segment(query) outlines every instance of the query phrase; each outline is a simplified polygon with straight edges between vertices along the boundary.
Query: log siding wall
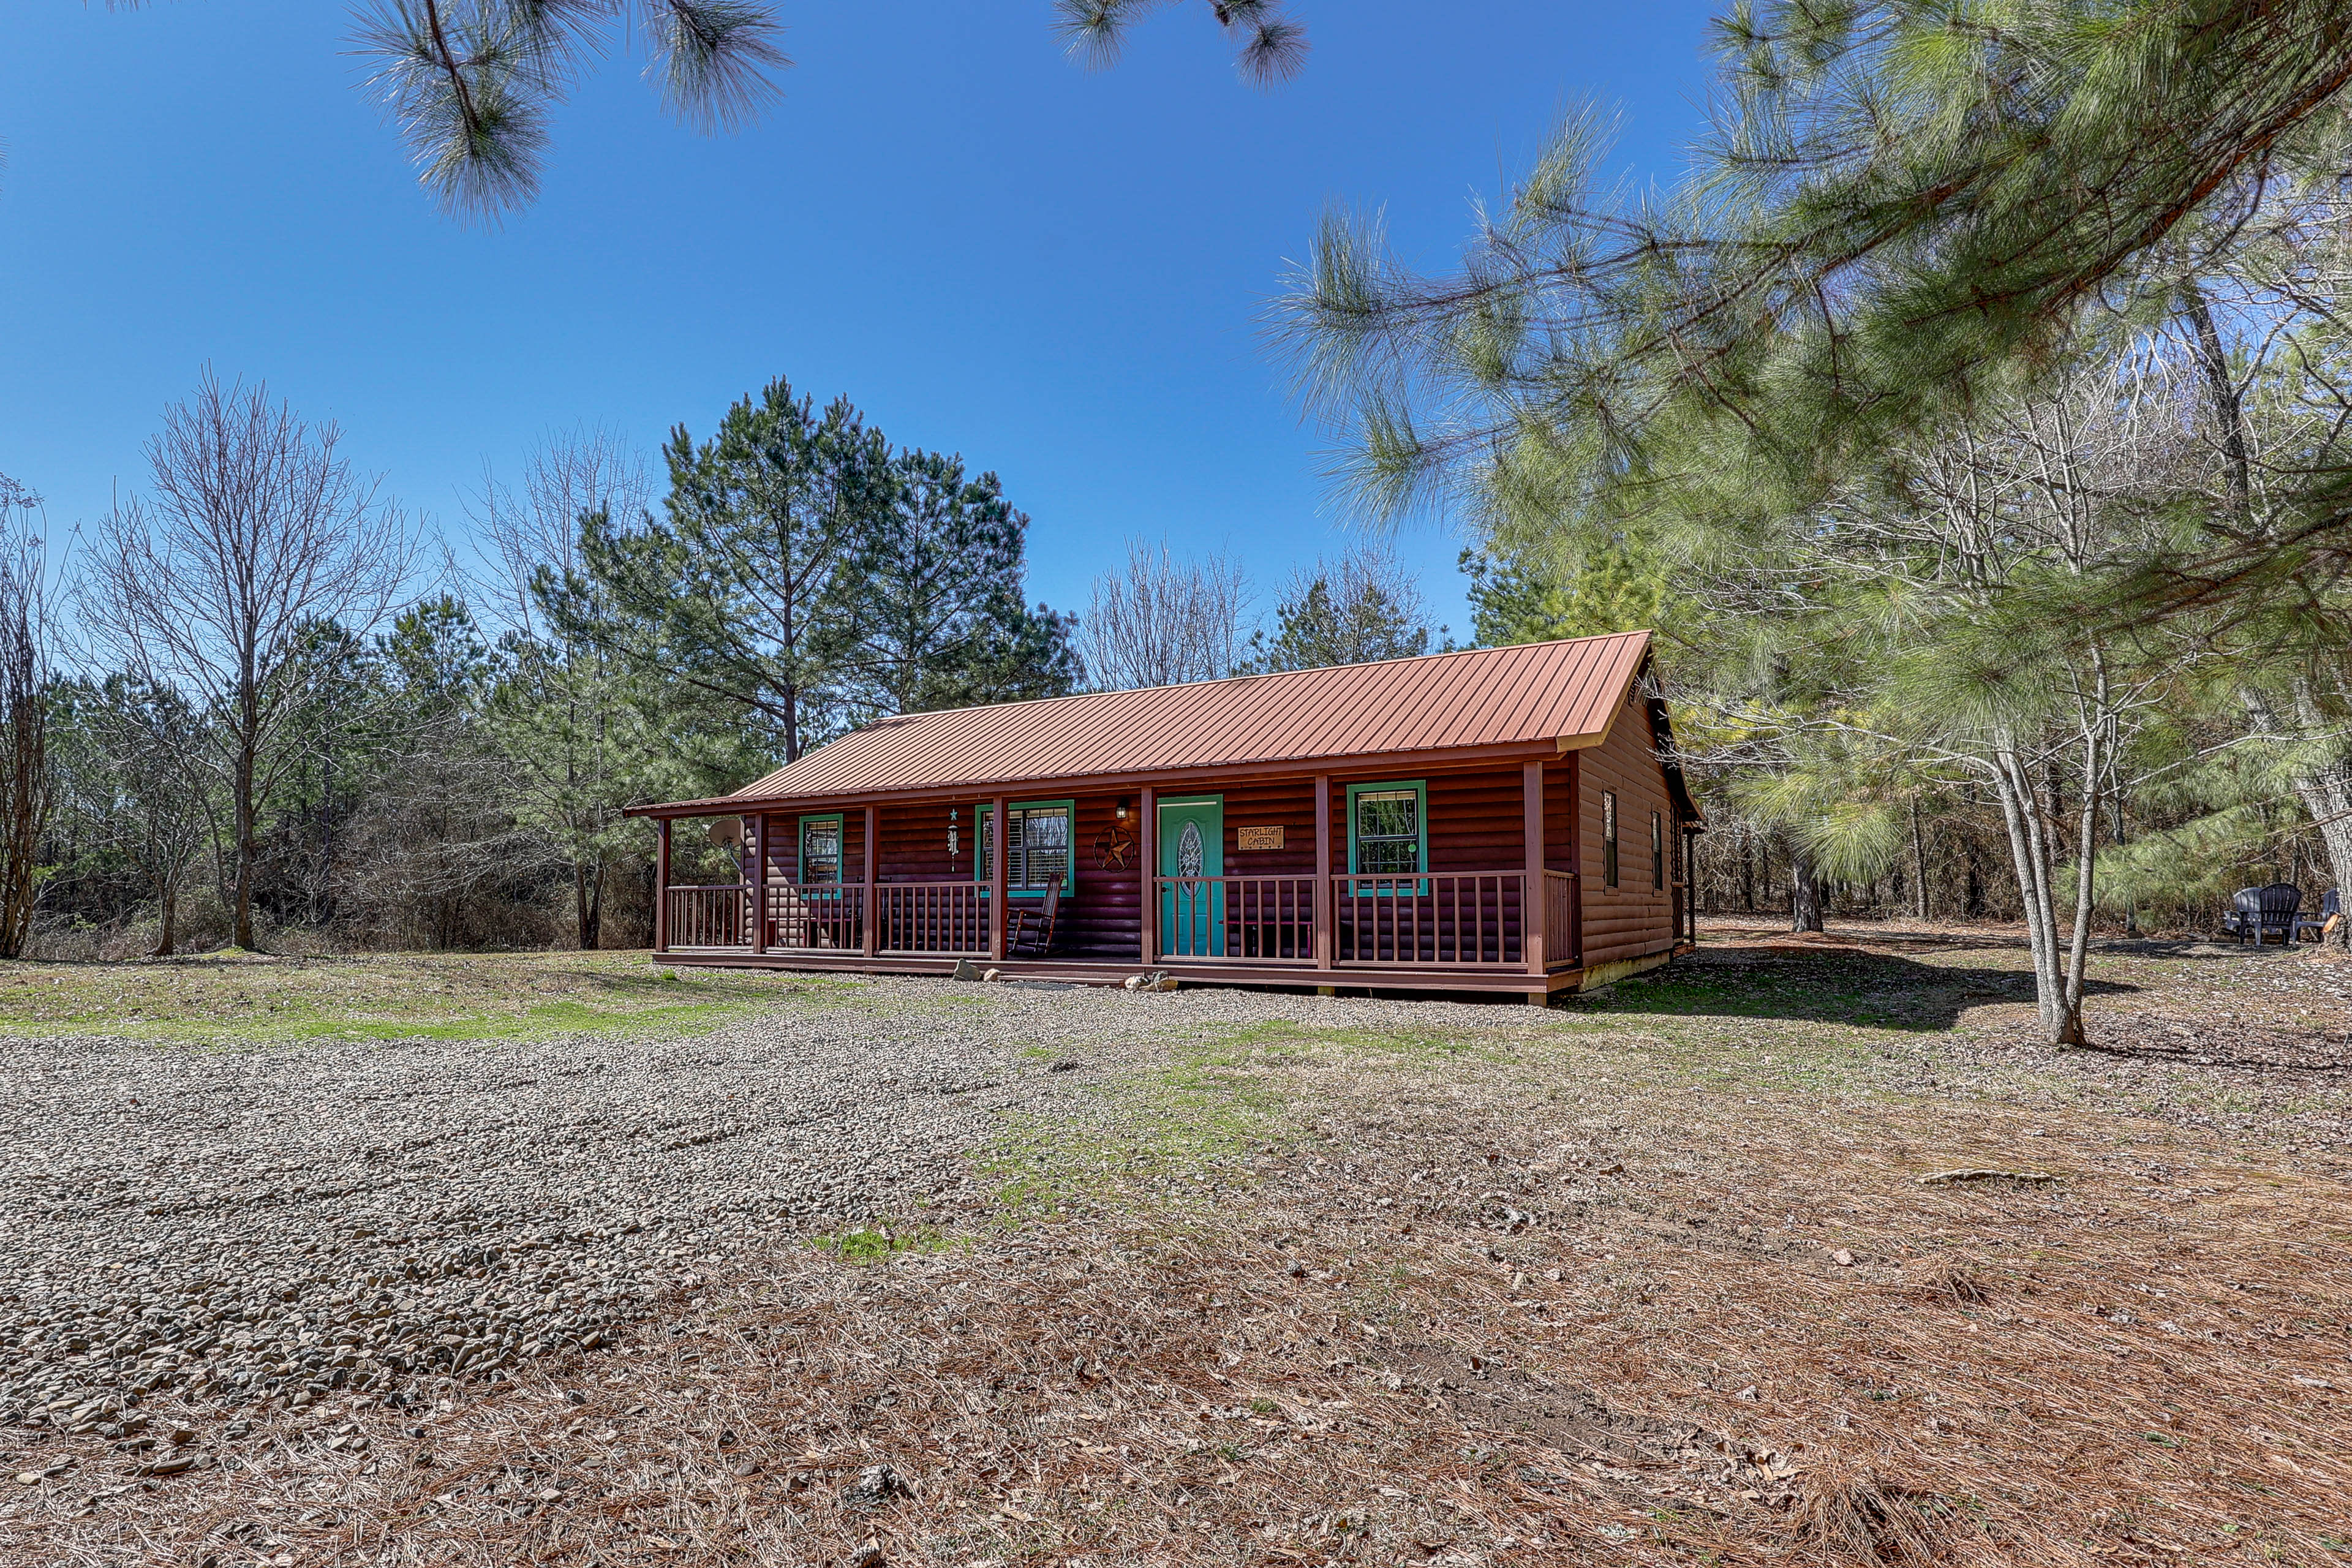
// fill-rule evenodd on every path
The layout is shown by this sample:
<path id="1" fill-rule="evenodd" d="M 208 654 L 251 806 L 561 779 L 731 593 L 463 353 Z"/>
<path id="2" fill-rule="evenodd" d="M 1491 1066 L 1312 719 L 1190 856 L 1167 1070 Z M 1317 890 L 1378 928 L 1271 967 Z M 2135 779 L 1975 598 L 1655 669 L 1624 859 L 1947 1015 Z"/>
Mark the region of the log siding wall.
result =
<path id="1" fill-rule="evenodd" d="M 1584 963 L 1587 968 L 1668 951 L 1674 944 L 1672 888 L 1654 889 L 1649 835 L 1651 812 L 1659 812 L 1668 839 L 1670 884 L 1672 837 L 1680 829 L 1655 748 L 1655 739 L 1646 702 L 1635 692 L 1621 710 L 1604 744 L 1576 753 L 1580 770 Z M 1617 793 L 1621 886 L 1609 889 L 1602 876 L 1602 795 L 1609 790 Z"/>

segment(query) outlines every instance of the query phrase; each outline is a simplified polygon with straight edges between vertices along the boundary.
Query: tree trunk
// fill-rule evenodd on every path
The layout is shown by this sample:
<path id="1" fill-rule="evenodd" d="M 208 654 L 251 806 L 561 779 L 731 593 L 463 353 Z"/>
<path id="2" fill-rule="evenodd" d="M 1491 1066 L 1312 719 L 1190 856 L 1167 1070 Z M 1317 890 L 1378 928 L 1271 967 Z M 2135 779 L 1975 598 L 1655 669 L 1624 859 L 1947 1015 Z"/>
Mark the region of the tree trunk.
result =
<path id="1" fill-rule="evenodd" d="M 1824 927 L 1819 888 L 1809 854 L 1801 848 L 1792 852 L 1790 887 L 1790 929 L 1792 932 L 1822 932 Z"/>
<path id="2" fill-rule="evenodd" d="M 2251 479 L 2251 444 L 2247 437 L 2245 410 L 2208 301 L 2193 280 L 2184 286 L 2183 306 L 2193 326 L 2200 363 L 2205 374 L 2210 407 L 2221 435 L 2231 509 L 2238 530 L 2251 533 L 2256 530 Z M 2328 857 L 2332 884 L 2343 890 L 2352 875 L 2352 757 L 2338 747 L 2332 760 L 2292 779 L 2292 786 L 2316 826 Z M 2297 721 L 2307 737 L 2329 731 L 2306 670 L 2294 678 L 2294 694 Z M 2257 721 L 2274 734 L 2285 735 L 2264 694 L 2251 686 L 2242 694 Z M 2338 922 L 2336 941 L 2352 948 L 2352 917 Z"/>
<path id="3" fill-rule="evenodd" d="M 1916 799 L 1910 802 L 1910 810 L 1914 867 L 1913 910 L 1915 918 L 1924 922 L 1930 915 L 1927 888 L 1927 871 L 1924 837 Z"/>
<path id="4" fill-rule="evenodd" d="M 171 957 L 175 950 L 176 880 L 159 882 L 160 922 L 159 942 L 151 957 Z"/>
<path id="5" fill-rule="evenodd" d="M 256 862 L 254 786 L 255 759 L 250 744 L 239 749 L 234 783 L 236 853 L 236 880 L 233 903 L 234 911 L 233 945 L 244 951 L 257 951 L 251 913 Z"/>
<path id="6" fill-rule="evenodd" d="M 581 951 L 596 951 L 601 945 L 601 908 L 605 879 L 605 868 L 600 859 L 594 864 L 593 875 L 586 878 L 584 900 L 581 908 Z"/>
<path id="7" fill-rule="evenodd" d="M 2347 880 L 2352 880 L 2352 756 L 2339 750 L 2333 757 L 2295 773 L 2289 783 L 2315 825 L 2326 855 L 2331 885 L 2351 892 Z M 2267 694 L 2250 686 L 2241 694 L 2256 723 L 2272 734 L 2291 742 L 2326 733 L 2330 727 L 2308 677 L 2299 675 L 2293 683 L 2296 721 L 2292 726 L 2276 711 Z M 2352 917 L 2339 922 L 2335 939 L 2339 944 L 2352 945 Z"/>
<path id="8" fill-rule="evenodd" d="M 2083 1044 L 2078 965 L 2073 986 L 2060 957 L 2060 940 L 2052 880 L 2053 836 L 2047 819 L 2045 801 L 2024 758 L 2013 743 L 2003 743 L 1994 752 L 1997 784 L 2014 862 L 2034 970 L 2037 1002 L 2046 1040 L 2057 1046 Z M 2077 950 L 2088 934 L 2078 900 Z M 2089 879 L 2086 862 L 2083 880 Z"/>
<path id="9" fill-rule="evenodd" d="M 0 563 L 0 589 L 10 591 L 16 601 L 0 607 L 0 744 L 7 748 L 0 770 L 0 958 L 19 958 L 31 934 L 33 917 L 42 884 L 41 848 L 55 801 L 52 773 L 47 752 L 48 700 L 39 638 L 37 590 L 22 589 L 15 580 L 16 561 Z"/>

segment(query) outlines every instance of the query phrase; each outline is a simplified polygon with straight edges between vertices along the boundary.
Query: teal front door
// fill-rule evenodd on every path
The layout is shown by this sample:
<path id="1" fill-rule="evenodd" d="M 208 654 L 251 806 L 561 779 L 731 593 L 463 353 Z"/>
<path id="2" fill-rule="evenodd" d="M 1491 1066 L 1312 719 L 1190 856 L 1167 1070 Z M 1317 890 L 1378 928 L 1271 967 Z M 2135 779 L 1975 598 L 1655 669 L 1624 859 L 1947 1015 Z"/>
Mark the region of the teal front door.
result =
<path id="1" fill-rule="evenodd" d="M 1219 957 L 1224 953 L 1224 895 L 1221 882 L 1192 879 L 1222 877 L 1223 826 L 1221 795 L 1161 801 L 1159 805 L 1159 874 L 1163 879 L 1159 924 L 1161 954 L 1172 957 Z"/>

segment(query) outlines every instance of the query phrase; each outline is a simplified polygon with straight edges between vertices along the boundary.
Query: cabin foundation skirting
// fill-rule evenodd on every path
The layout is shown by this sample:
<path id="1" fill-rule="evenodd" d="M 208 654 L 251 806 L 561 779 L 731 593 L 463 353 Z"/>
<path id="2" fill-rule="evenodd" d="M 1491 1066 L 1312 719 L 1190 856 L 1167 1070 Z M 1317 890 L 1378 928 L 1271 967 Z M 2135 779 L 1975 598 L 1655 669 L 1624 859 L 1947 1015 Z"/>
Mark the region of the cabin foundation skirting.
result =
<path id="1" fill-rule="evenodd" d="M 1576 990 L 1591 991 L 1641 973 L 1662 966 L 1679 954 L 1694 950 L 1691 943 L 1679 942 L 1671 949 L 1636 958 L 1614 961 L 1596 965 L 1581 973 Z"/>
<path id="2" fill-rule="evenodd" d="M 1135 974 L 1163 973 L 1181 984 L 1251 985 L 1314 990 L 1323 994 L 1374 992 L 1454 992 L 1545 997 L 1581 989 L 1584 971 L 1567 969 L 1538 977 L 1523 973 L 1396 968 L 1327 971 L 1294 967 L 1161 963 L 1148 969 L 1136 964 L 1064 959 L 989 961 L 976 958 L 969 961 L 1008 980 L 1034 980 L 1116 987 Z M 806 954 L 752 954 L 740 948 L 694 949 L 676 946 L 654 958 L 678 967 L 742 969 L 815 974 L 845 973 L 950 975 L 960 961 L 954 959 L 826 957 Z M 1660 953 L 1654 961 L 1635 961 L 1641 968 L 1672 955 Z"/>

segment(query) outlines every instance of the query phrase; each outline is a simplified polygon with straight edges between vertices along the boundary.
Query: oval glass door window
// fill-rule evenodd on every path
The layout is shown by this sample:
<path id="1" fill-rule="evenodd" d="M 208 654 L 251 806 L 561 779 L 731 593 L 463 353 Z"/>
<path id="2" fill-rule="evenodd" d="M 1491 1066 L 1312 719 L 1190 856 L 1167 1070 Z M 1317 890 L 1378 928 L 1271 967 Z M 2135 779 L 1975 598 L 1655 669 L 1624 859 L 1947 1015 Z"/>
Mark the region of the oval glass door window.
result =
<path id="1" fill-rule="evenodd" d="M 1197 823 L 1186 822 L 1182 826 L 1178 846 L 1178 875 L 1190 878 L 1202 875 L 1204 858 L 1202 837 Z"/>

